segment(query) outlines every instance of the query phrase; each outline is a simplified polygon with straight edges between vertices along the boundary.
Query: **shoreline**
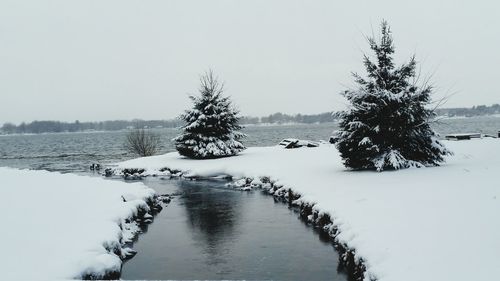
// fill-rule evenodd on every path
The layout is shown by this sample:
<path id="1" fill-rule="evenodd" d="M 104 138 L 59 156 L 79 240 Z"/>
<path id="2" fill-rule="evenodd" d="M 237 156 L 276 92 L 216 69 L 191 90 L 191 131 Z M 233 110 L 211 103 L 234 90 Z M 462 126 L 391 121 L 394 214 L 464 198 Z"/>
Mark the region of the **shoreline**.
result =
<path id="1" fill-rule="evenodd" d="M 103 272 L 83 272 L 77 279 L 86 280 L 119 280 L 124 262 L 134 257 L 138 251 L 133 250 L 133 246 L 138 237 L 143 233 L 145 227 L 154 222 L 154 217 L 163 209 L 159 202 L 158 196 L 155 196 L 146 200 L 147 208 L 137 208 L 137 214 L 125 219 L 119 226 L 123 231 L 123 235 L 119 244 L 114 243 L 108 244 L 106 242 L 104 246 L 109 253 L 113 253 L 120 258 L 121 261 L 119 269 L 113 268 L 108 269 Z"/>
<path id="2" fill-rule="evenodd" d="M 240 187 L 240 190 L 248 190 L 244 188 L 248 186 L 253 188 L 257 188 L 261 190 L 266 194 L 287 204 L 291 207 L 297 208 L 300 217 L 310 226 L 329 236 L 333 244 L 339 255 L 339 263 L 347 273 L 349 280 L 368 280 L 373 281 L 377 278 L 365 276 L 366 272 L 366 266 L 362 258 L 356 258 L 356 250 L 351 248 L 347 244 L 339 242 L 336 238 L 339 233 L 339 229 L 335 227 L 335 223 L 328 214 L 316 209 L 314 203 L 299 200 L 303 197 L 291 188 L 287 188 L 283 186 L 275 186 L 273 179 L 263 178 L 258 180 L 264 184 L 252 186 L 253 178 L 245 178 L 247 185 Z M 265 186 L 266 183 L 270 185 Z"/>

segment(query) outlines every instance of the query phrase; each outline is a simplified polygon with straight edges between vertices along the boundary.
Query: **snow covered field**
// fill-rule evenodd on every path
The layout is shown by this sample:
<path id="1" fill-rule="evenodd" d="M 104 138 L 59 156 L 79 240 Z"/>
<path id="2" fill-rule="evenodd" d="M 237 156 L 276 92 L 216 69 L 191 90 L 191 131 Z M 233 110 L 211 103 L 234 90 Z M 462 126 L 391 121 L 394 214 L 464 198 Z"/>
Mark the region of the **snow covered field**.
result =
<path id="1" fill-rule="evenodd" d="M 139 210 L 149 210 L 146 200 L 153 197 L 154 191 L 139 183 L 130 184 L 121 182 L 68 174 L 0 168 L 1 189 L 0 187 L 2 229 L 0 235 L 2 253 L 0 257 L 1 280 L 55 280 L 79 278 L 91 275 L 103 277 L 106 273 L 119 272 L 122 263 L 119 255 L 124 255 L 128 249 L 122 249 L 122 242 L 132 238 L 139 226 L 133 221 L 127 223 L 125 220 L 138 214 Z"/>
<path id="2" fill-rule="evenodd" d="M 356 258 L 361 258 L 366 266 L 365 279 L 376 279 L 381 281 L 462 280 L 491 280 L 500 277 L 500 186 L 498 176 L 500 169 L 500 139 L 481 139 L 443 143 L 456 154 L 447 158 L 447 162 L 441 167 L 407 169 L 393 172 L 347 171 L 342 165 L 338 152 L 332 145 L 324 144 L 318 148 L 284 149 L 280 147 L 249 148 L 236 157 L 208 160 L 191 160 L 180 157 L 177 153 L 141 158 L 119 163 L 117 169 L 132 168 L 146 168 L 145 174 L 170 174 L 158 171 L 164 167 L 186 171 L 185 176 L 199 176 L 206 177 L 230 175 L 235 178 L 252 177 L 257 185 L 259 177 L 266 176 L 278 181 L 275 185 L 282 185 L 300 194 L 302 202 L 314 203 L 314 209 L 329 214 L 339 233 L 335 239 L 356 252 Z"/>

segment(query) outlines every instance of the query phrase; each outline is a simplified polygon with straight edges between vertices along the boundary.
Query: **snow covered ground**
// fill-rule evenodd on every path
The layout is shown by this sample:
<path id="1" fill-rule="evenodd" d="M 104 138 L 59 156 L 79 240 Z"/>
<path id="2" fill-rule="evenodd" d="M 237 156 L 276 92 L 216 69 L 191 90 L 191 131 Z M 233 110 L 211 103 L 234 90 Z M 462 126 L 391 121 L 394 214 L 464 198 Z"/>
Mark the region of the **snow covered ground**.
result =
<path id="1" fill-rule="evenodd" d="M 287 150 L 280 147 L 249 148 L 236 157 L 208 160 L 188 160 L 175 153 L 136 159 L 120 163 L 117 168 L 146 168 L 145 174 L 169 174 L 158 170 L 165 167 L 186 171 L 185 176 L 200 176 L 207 177 L 225 175 L 259 178 L 266 175 L 303 196 L 299 200 L 315 204 L 314 208 L 329 214 L 340 233 L 335 239 L 356 251 L 356 258 L 361 258 L 367 268 L 365 277 L 382 281 L 461 280 L 491 280 L 500 277 L 500 187 L 498 175 L 500 171 L 500 139 L 479 139 L 467 141 L 443 142 L 456 154 L 447 158 L 447 163 L 440 167 L 407 169 L 393 172 L 349 171 L 342 166 L 338 152 L 333 146 L 325 144 L 317 148 L 304 148 Z"/>
<path id="2" fill-rule="evenodd" d="M 80 278 L 86 275 L 103 276 L 108 272 L 120 272 L 121 262 L 119 255 L 126 254 L 121 244 L 126 240 L 131 239 L 138 230 L 136 222 L 125 223 L 125 219 L 135 216 L 139 210 L 150 210 L 145 201 L 154 196 L 154 191 L 139 183 L 130 184 L 121 182 L 68 174 L 0 168 L 1 185 L 0 190 L 0 208 L 2 227 L 0 237 L 2 253 L 0 257 L 0 280 L 56 280 Z"/>

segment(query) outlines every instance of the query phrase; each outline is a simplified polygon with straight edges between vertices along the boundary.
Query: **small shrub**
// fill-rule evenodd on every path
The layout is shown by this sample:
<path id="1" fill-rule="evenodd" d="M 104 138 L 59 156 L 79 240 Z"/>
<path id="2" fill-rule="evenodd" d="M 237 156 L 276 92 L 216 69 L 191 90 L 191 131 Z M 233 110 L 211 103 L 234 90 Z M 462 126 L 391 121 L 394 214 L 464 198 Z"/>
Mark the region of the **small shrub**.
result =
<path id="1" fill-rule="evenodd" d="M 135 129 L 128 134 L 126 139 L 125 146 L 128 152 L 142 156 L 151 156 L 155 154 L 159 151 L 160 147 L 160 137 L 159 135 L 143 129 Z"/>

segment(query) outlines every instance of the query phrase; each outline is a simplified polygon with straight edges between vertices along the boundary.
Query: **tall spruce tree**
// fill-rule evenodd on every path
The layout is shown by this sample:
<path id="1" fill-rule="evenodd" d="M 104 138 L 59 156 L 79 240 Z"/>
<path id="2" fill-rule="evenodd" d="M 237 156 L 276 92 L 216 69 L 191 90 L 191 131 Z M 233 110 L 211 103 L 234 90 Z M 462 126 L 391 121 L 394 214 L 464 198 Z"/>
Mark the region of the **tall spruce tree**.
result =
<path id="1" fill-rule="evenodd" d="M 199 90 L 201 96 L 189 96 L 193 103 L 193 108 L 185 112 L 179 117 L 187 123 L 182 127 L 183 133 L 174 139 L 176 148 L 180 154 L 190 158 L 203 159 L 225 157 L 235 155 L 246 148 L 238 141 L 245 135 L 237 131 L 242 128 L 239 124 L 239 119 L 238 112 L 233 106 L 229 98 L 222 96 L 223 92 L 223 84 L 219 83 L 217 79 L 211 71 L 204 74 L 200 79 L 201 86 Z"/>
<path id="2" fill-rule="evenodd" d="M 394 47 L 391 32 L 387 22 L 383 21 L 381 25 L 381 37 L 379 41 L 374 38 L 369 38 L 368 42 L 371 49 L 375 54 L 376 64 L 368 56 L 364 55 L 364 64 L 368 76 L 364 78 L 357 74 L 353 75 L 358 88 L 351 90 L 347 90 L 343 94 L 350 103 L 349 109 L 340 113 L 340 128 L 333 138 L 346 166 L 355 169 L 375 169 L 379 171 L 387 169 L 395 169 L 436 165 L 444 161 L 444 156 L 451 153 L 438 141 L 436 134 L 430 127 L 429 123 L 434 116 L 434 112 L 428 106 L 431 100 L 432 87 L 428 85 L 418 86 L 418 80 L 415 69 L 416 65 L 415 56 L 407 63 L 395 68 L 393 60 Z"/>

